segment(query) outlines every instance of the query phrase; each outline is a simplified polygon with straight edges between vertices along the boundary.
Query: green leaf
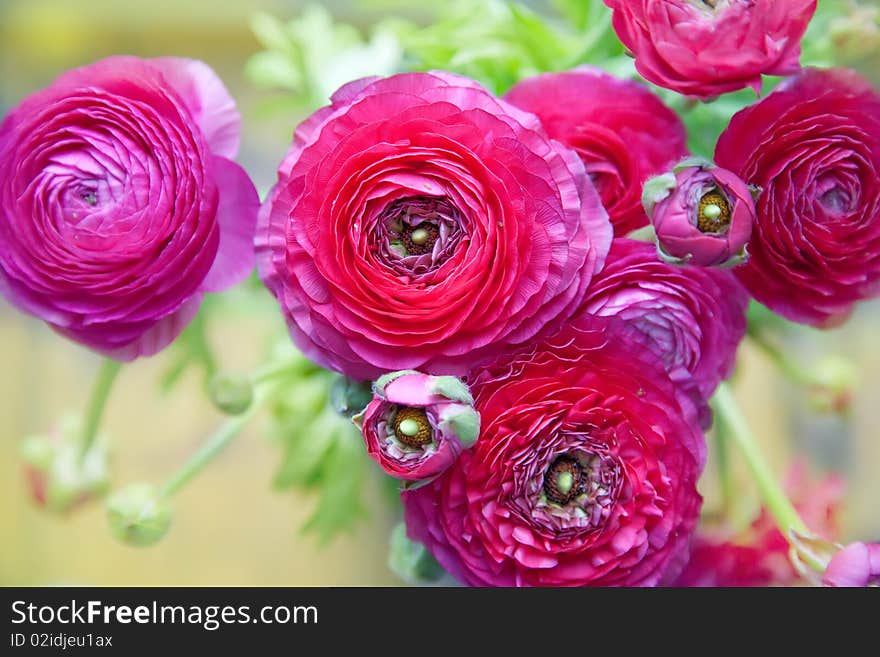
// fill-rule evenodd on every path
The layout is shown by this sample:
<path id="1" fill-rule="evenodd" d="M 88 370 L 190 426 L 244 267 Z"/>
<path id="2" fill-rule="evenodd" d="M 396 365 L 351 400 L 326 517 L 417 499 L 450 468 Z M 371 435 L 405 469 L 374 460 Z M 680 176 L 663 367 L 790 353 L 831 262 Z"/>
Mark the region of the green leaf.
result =
<path id="1" fill-rule="evenodd" d="M 337 374 L 313 367 L 301 370 L 298 376 L 290 381 L 274 401 L 272 408 L 272 434 L 281 447 L 281 462 L 273 481 L 273 488 L 277 490 L 295 489 L 316 495 L 315 507 L 302 527 L 302 531 L 315 534 L 320 542 L 326 542 L 339 532 L 351 530 L 358 519 L 365 515 L 362 489 L 371 464 L 364 448 L 362 436 L 350 419 L 336 412 L 331 403 L 331 385 L 340 378 Z"/>
<path id="2" fill-rule="evenodd" d="M 285 91 L 297 99 L 305 111 L 309 111 L 327 103 L 331 94 L 338 88 L 349 81 L 371 75 L 387 75 L 399 71 L 402 51 L 395 35 L 388 30 L 376 29 L 366 39 L 354 26 L 335 21 L 324 6 L 316 4 L 307 7 L 296 17 L 286 23 L 265 13 L 257 13 L 252 20 L 251 27 L 264 50 L 253 55 L 245 64 L 245 75 L 257 86 Z"/>

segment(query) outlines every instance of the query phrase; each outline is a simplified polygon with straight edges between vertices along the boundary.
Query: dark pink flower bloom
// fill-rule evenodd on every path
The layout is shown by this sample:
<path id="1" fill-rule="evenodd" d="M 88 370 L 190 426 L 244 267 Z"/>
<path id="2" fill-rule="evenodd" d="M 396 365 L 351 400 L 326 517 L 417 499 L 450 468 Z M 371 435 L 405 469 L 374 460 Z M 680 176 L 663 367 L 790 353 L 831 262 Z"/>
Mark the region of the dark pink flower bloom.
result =
<path id="1" fill-rule="evenodd" d="M 743 263 L 747 259 L 746 246 L 751 235 L 755 214 L 755 205 L 752 189 L 735 174 L 725 169 L 714 167 L 711 163 L 690 160 L 680 163 L 672 172 L 648 181 L 644 189 L 643 202 L 655 231 L 659 253 L 663 259 L 675 264 L 688 264 L 698 266 L 731 266 Z"/>
<path id="2" fill-rule="evenodd" d="M 816 9 L 817 0 L 657 0 L 605 0 L 605 4 L 614 10 L 613 26 L 622 43 L 635 55 L 635 67 L 643 77 L 659 86 L 687 95 L 706 99 L 750 86 L 760 93 L 762 75 L 791 75 L 799 70 L 800 42 Z"/>
<path id="3" fill-rule="evenodd" d="M 372 379 L 384 372 L 412 368 L 435 374 L 462 374 L 477 360 L 526 342 L 561 325 L 581 303 L 589 281 L 605 260 L 613 229 L 577 155 L 549 138 L 536 117 L 497 99 L 472 80 L 442 72 L 405 74 L 350 83 L 334 94 L 331 105 L 316 112 L 297 129 L 292 147 L 279 170 L 279 179 L 263 207 L 256 241 L 261 278 L 279 301 L 295 342 L 311 359 L 358 379 Z"/>
<path id="4" fill-rule="evenodd" d="M 551 137 L 574 149 L 582 159 L 609 215 L 617 236 L 622 236 L 649 223 L 640 200 L 641 185 L 651 176 L 661 173 L 688 154 L 686 130 L 678 116 L 644 85 L 633 81 L 618 79 L 598 69 L 584 67 L 563 73 L 550 73 L 526 79 L 513 87 L 504 97 L 511 103 L 538 116 Z"/>
<path id="5" fill-rule="evenodd" d="M 614 240 L 605 268 L 591 285 L 581 312 L 598 316 L 617 316 L 629 323 L 644 335 L 655 352 L 663 361 L 673 378 L 686 384 L 693 378 L 703 399 L 708 399 L 720 381 L 728 377 L 732 371 L 738 346 L 745 333 L 748 296 L 731 272 L 692 266 L 677 266 L 661 261 L 654 245 L 624 238 Z"/>
<path id="6" fill-rule="evenodd" d="M 467 386 L 458 379 L 450 376 L 432 376 L 412 371 L 402 371 L 383 376 L 373 384 L 374 396 L 362 413 L 353 419 L 361 427 L 369 455 L 391 476 L 408 481 L 428 481 L 438 476 L 455 462 L 462 450 L 475 442 L 479 434 L 480 417 L 473 407 L 473 400 Z"/>
<path id="7" fill-rule="evenodd" d="M 196 313 L 204 293 L 219 291 L 243 279 L 253 268 L 252 240 L 259 200 L 247 174 L 230 159 L 237 152 L 239 117 L 231 98 L 212 70 L 199 61 L 168 58 L 145 60 L 132 57 L 112 57 L 64 74 L 47 88 L 27 98 L 7 116 L 0 127 L 0 293 L 19 308 L 42 319 L 68 337 L 120 361 L 151 355 L 170 343 Z"/>
<path id="8" fill-rule="evenodd" d="M 649 586 L 675 578 L 702 503 L 694 485 L 701 472 L 704 443 L 694 414 L 680 404 L 677 389 L 654 354 L 637 341 L 629 341 L 630 330 L 621 322 L 590 321 L 570 324 L 548 341 L 514 355 L 506 355 L 474 373 L 470 379 L 482 425 L 480 438 L 443 476 L 424 487 L 402 494 L 409 537 L 422 543 L 450 574 L 469 585 L 514 586 Z"/>
<path id="9" fill-rule="evenodd" d="M 757 219 L 749 246 L 750 262 L 734 271 L 756 299 L 791 320 L 822 327 L 832 326 L 844 321 L 859 300 L 880 294 L 880 96 L 857 74 L 843 70 L 810 70 L 787 82 L 762 101 L 736 114 L 718 142 L 715 161 L 763 190 L 757 202 Z"/>
<path id="10" fill-rule="evenodd" d="M 857 542 L 849 545 L 835 554 L 826 568 L 822 581 L 825 586 L 842 587 L 855 587 L 880 586 L 880 543 L 869 543 Z"/>

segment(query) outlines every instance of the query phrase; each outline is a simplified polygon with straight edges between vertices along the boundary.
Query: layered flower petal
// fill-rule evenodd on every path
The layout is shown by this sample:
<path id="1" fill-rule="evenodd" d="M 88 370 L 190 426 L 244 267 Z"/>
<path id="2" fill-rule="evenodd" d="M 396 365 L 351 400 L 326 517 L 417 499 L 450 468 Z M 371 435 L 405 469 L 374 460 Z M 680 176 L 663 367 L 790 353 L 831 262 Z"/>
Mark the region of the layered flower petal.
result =
<path id="1" fill-rule="evenodd" d="M 290 151 L 279 169 L 279 179 L 262 208 L 256 242 L 259 273 L 285 313 L 293 340 L 315 361 L 357 379 L 372 379 L 389 370 L 415 369 L 434 374 L 463 374 L 476 361 L 559 327 L 577 308 L 594 273 L 602 266 L 612 236 L 609 221 L 578 157 L 548 137 L 536 117 L 497 99 L 472 80 L 442 72 L 405 74 L 350 83 L 333 96 L 333 105 L 318 111 L 298 128 Z"/>
<path id="2" fill-rule="evenodd" d="M 654 354 L 629 338 L 631 332 L 622 322 L 591 321 L 574 323 L 549 340 L 514 355 L 506 355 L 473 373 L 469 379 L 482 420 L 481 438 L 442 477 L 424 487 L 402 494 L 409 537 L 422 543 L 448 572 L 464 583 L 483 586 L 635 586 L 656 584 L 676 574 L 702 502 L 695 485 L 702 466 L 694 455 L 694 444 L 703 441 L 695 415 L 679 404 L 676 387 Z"/>
<path id="3" fill-rule="evenodd" d="M 627 322 L 643 335 L 652 349 L 662 360 L 673 377 L 687 386 L 694 381 L 703 400 L 708 400 L 720 381 L 728 377 L 733 369 L 737 348 L 745 333 L 748 296 L 731 272 L 692 266 L 678 266 L 661 261 L 653 245 L 620 237 L 614 241 L 604 270 L 594 279 L 582 308 L 583 313 L 603 317 L 616 316 Z"/>
<path id="4" fill-rule="evenodd" d="M 783 84 L 764 100 L 736 114 L 716 147 L 716 162 L 763 190 L 757 202 L 757 218 L 749 248 L 750 262 L 734 271 L 756 299 L 789 319 L 819 327 L 834 326 L 847 319 L 857 301 L 880 294 L 880 96 L 859 75 L 847 70 L 809 70 Z"/>
<path id="5" fill-rule="evenodd" d="M 171 342 L 193 316 L 205 291 L 216 291 L 242 279 L 251 270 L 249 240 L 256 221 L 256 193 L 250 180 L 236 165 L 210 151 L 232 152 L 230 137 L 238 125 L 229 118 L 228 95 L 206 65 L 186 60 L 145 60 L 132 57 L 112 57 L 62 75 L 54 84 L 26 99 L 3 120 L 0 133 L 0 292 L 16 306 L 45 320 L 60 333 L 120 361 L 155 353 Z M 202 128 L 211 130 L 212 145 Z"/>
<path id="6" fill-rule="evenodd" d="M 816 9 L 817 0 L 713 0 L 605 0 L 605 4 L 614 10 L 612 22 L 618 37 L 634 56 L 636 69 L 643 77 L 659 86 L 705 100 L 750 86 L 760 93 L 762 75 L 791 75 L 799 70 L 800 42 Z"/>

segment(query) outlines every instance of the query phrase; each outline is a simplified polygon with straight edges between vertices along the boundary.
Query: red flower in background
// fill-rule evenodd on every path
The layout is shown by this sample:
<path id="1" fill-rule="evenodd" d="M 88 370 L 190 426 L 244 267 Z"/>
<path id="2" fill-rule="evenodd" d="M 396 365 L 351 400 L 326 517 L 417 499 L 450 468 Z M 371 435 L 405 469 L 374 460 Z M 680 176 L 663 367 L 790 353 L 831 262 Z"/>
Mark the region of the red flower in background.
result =
<path id="1" fill-rule="evenodd" d="M 462 582 L 472 585 L 525 586 L 648 586 L 676 576 L 702 503 L 694 485 L 702 469 L 705 446 L 693 408 L 682 406 L 676 387 L 652 352 L 629 338 L 630 330 L 623 323 L 594 320 L 570 325 L 547 342 L 518 354 L 505 356 L 474 373 L 470 381 L 482 422 L 481 438 L 440 478 L 427 486 L 402 494 L 409 537 L 423 543 L 445 569 Z"/>
<path id="2" fill-rule="evenodd" d="M 757 219 L 749 246 L 750 261 L 734 271 L 756 299 L 788 319 L 821 327 L 835 326 L 847 318 L 857 301 L 880 294 L 880 96 L 861 77 L 847 70 L 810 70 L 786 82 L 764 100 L 736 114 L 716 145 L 716 161 L 763 190 L 757 202 Z"/>
<path id="3" fill-rule="evenodd" d="M 678 116 L 644 85 L 633 81 L 618 79 L 598 69 L 585 67 L 566 72 L 545 74 L 526 79 L 514 86 L 504 97 L 509 102 L 538 116 L 550 136 L 575 150 L 581 158 L 608 212 L 617 236 L 622 236 L 649 223 L 641 203 L 641 185 L 653 175 L 661 173 L 688 154 L 686 130 Z"/>

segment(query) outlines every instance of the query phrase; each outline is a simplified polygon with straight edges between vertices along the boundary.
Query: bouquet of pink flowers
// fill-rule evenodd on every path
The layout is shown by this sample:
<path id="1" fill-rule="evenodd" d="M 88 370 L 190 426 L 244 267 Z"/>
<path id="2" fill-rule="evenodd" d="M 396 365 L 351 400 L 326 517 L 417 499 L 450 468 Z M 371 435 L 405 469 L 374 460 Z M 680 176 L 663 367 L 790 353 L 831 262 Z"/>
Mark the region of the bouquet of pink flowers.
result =
<path id="1" fill-rule="evenodd" d="M 230 418 L 164 487 L 135 483 L 106 495 L 110 530 L 128 544 L 151 545 L 170 529 L 172 497 L 263 408 L 287 446 L 280 484 L 319 486 L 326 476 L 348 481 L 320 504 L 312 524 L 329 535 L 333 519 L 359 506 L 356 483 L 361 456 L 369 456 L 398 488 L 404 524 L 393 533 L 390 563 L 407 580 L 484 586 L 825 585 L 860 586 L 880 583 L 880 543 L 840 544 L 834 516 L 841 496 L 839 479 L 812 482 L 799 466 L 784 485 L 773 476 L 727 385 L 746 334 L 786 362 L 767 335 L 783 319 L 824 329 L 841 325 L 859 302 L 880 295 L 880 94 L 853 69 L 800 66 L 817 0 L 607 0 L 558 2 L 559 16 L 543 17 L 515 4 L 492 2 L 494 20 L 513 30 L 511 57 L 467 55 L 462 34 L 480 3 L 457 3 L 449 16 L 426 28 L 395 23 L 363 45 L 377 69 L 342 85 L 300 122 L 263 202 L 248 174 L 236 162 L 241 122 L 233 98 L 209 65 L 188 59 L 115 56 L 66 73 L 13 108 L 0 125 L 0 293 L 10 304 L 105 358 L 87 411 L 24 443 L 32 495 L 44 506 L 62 511 L 107 493 L 106 443 L 98 433 L 102 409 L 121 363 L 158 354 L 174 343 L 184 365 L 200 362 L 205 299 L 246 280 L 251 294 L 271 293 L 291 338 L 248 376 L 217 371 L 205 357 L 209 396 Z M 740 448 L 764 507 L 747 528 L 705 514 L 698 486 L 710 452 Z M 248 65 L 261 82 L 291 60 L 274 41 Z M 803 377 L 842 407 L 848 389 Z M 379 37 L 392 38 L 399 52 L 387 67 L 377 55 Z M 262 15 L 258 35 L 285 25 Z"/>

